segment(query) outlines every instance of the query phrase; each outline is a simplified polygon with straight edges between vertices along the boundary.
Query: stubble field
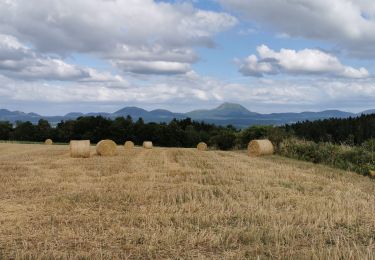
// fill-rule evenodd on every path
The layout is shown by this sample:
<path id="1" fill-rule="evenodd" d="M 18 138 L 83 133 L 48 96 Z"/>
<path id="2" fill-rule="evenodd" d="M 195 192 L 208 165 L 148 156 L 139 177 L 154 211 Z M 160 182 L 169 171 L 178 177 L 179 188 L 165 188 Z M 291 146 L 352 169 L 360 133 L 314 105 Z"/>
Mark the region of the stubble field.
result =
<path id="1" fill-rule="evenodd" d="M 231 259 L 258 258 L 375 259 L 375 180 L 355 174 L 274 156 L 262 158 L 250 158 L 243 152 L 228 152 L 216 151 L 200 152 L 193 149 L 177 149 L 157 148 L 150 150 L 139 148 L 128 151 L 119 146 L 119 156 L 109 158 L 94 156 L 88 159 L 70 159 L 68 146 L 55 146 L 10 144 L 0 144 L 0 259 L 17 258 L 98 259 L 133 259 L 188 258 Z"/>

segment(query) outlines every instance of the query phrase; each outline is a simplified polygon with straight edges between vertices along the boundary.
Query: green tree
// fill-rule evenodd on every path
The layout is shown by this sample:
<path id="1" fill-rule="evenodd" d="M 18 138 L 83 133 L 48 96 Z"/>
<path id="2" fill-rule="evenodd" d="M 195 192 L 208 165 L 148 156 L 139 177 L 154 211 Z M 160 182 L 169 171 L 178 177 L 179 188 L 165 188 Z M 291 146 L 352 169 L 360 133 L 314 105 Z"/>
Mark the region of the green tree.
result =
<path id="1" fill-rule="evenodd" d="M 0 122 L 0 140 L 9 140 L 13 129 L 12 124 L 11 124 L 8 122 Z"/>
<path id="2" fill-rule="evenodd" d="M 43 119 L 40 119 L 37 126 L 36 127 L 36 141 L 43 141 L 49 138 L 52 138 L 52 129 L 48 121 Z"/>
<path id="3" fill-rule="evenodd" d="M 31 122 L 16 122 L 16 126 L 12 134 L 11 139 L 19 141 L 36 141 L 37 139 L 37 127 L 32 124 Z"/>

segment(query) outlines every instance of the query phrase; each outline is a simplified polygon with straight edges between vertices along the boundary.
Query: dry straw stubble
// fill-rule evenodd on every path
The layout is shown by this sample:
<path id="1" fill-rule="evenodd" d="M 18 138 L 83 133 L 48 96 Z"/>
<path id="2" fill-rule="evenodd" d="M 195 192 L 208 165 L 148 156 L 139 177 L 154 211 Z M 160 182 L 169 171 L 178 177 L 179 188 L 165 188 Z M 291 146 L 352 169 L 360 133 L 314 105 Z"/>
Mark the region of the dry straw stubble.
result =
<path id="1" fill-rule="evenodd" d="M 89 158 L 90 156 L 90 141 L 88 140 L 74 140 L 70 141 L 70 156 L 73 158 Z"/>
<path id="2" fill-rule="evenodd" d="M 101 140 L 96 146 L 96 151 L 98 155 L 103 156 L 114 156 L 118 154 L 117 150 L 117 146 L 115 142 L 111 140 Z"/>
<path id="3" fill-rule="evenodd" d="M 157 148 L 153 150 L 137 149 L 132 156 L 124 156 L 87 159 L 84 163 L 66 157 L 67 146 L 40 147 L 40 145 L 8 144 L 0 143 L 0 151 L 7 151 L 6 155 L 0 154 L 0 259 L 173 259 L 177 256 L 182 259 L 270 259 L 375 259 L 375 246 L 374 242 L 375 226 L 374 210 L 375 202 L 375 181 L 360 175 L 323 166 L 279 157 L 265 158 L 250 158 L 241 152 L 210 151 L 198 153 L 192 149 Z"/>
<path id="4" fill-rule="evenodd" d="M 274 152 L 274 147 L 270 140 L 253 140 L 249 143 L 248 148 L 248 152 L 249 156 L 254 157 L 268 155 L 272 155 Z"/>

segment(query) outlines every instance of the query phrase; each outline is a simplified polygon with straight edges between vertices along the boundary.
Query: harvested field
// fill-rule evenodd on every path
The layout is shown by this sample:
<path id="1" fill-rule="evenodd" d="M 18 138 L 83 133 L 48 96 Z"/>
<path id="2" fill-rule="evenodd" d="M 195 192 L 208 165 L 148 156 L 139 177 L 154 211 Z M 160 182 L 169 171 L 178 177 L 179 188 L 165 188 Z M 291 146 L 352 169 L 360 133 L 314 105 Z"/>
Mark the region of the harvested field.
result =
<path id="1" fill-rule="evenodd" d="M 155 148 L 151 150 L 137 148 L 130 150 L 119 149 L 118 155 L 111 157 L 94 156 L 86 159 L 70 159 L 69 146 L 57 146 L 10 144 L 0 144 L 0 259 L 17 258 L 99 258 L 104 259 L 123 258 L 213 258 L 217 259 L 272 258 L 375 259 L 375 181 L 367 177 L 322 166 L 276 157 L 249 158 L 245 152 L 232 152 L 210 151 L 203 154 L 195 149 L 173 149 Z M 93 153 L 96 147 L 91 147 Z"/>

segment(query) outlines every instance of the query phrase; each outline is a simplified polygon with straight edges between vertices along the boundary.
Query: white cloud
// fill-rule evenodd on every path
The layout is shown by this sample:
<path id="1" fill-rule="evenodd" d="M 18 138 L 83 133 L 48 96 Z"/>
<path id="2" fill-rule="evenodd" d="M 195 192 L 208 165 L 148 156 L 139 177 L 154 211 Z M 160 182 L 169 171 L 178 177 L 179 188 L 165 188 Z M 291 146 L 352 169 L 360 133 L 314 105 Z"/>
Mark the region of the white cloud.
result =
<path id="1" fill-rule="evenodd" d="M 113 65 L 125 72 L 129 72 L 141 74 L 183 74 L 189 72 L 191 69 L 191 64 L 198 60 L 198 58 L 192 50 L 188 48 L 176 48 L 166 49 L 159 45 L 150 46 L 139 46 L 135 47 L 123 45 L 105 57 L 111 60 Z"/>
<path id="2" fill-rule="evenodd" d="M 253 0 L 249 1 L 239 0 L 219 0 L 222 5 L 240 14 L 241 16 L 256 22 L 264 29 L 272 29 L 278 33 L 286 35 L 328 41 L 344 48 L 352 54 L 368 58 L 370 56 L 374 57 L 375 45 L 375 2 L 372 0 L 313 0 Z"/>
<path id="3" fill-rule="evenodd" d="M 102 84 L 95 82 L 64 82 L 58 83 L 22 82 L 0 76 L 0 102 L 5 103 L 16 103 L 21 102 L 25 104 L 54 104 L 54 106 L 65 106 L 71 104 L 64 112 L 71 112 L 73 107 L 79 107 L 85 104 L 92 106 L 91 111 L 97 111 L 97 106 L 118 104 L 118 107 L 131 104 L 142 107 L 154 107 L 167 108 L 177 111 L 185 111 L 198 108 L 212 107 L 224 101 L 236 102 L 244 105 L 257 112 L 295 111 L 308 110 L 319 110 L 335 108 L 364 110 L 371 107 L 375 98 L 375 81 L 371 79 L 352 80 L 348 79 L 342 80 L 315 80 L 311 79 L 299 80 L 268 80 L 258 79 L 250 83 L 231 83 L 200 76 L 193 72 L 189 72 L 185 75 L 164 78 L 154 77 L 150 81 L 122 82 L 114 82 L 110 84 Z M 36 112 L 41 112 L 40 108 Z"/>
<path id="4" fill-rule="evenodd" d="M 336 77 L 353 78 L 365 78 L 369 77 L 369 72 L 364 68 L 357 69 L 352 67 L 343 65 L 338 58 L 328 53 L 315 49 L 304 49 L 299 51 L 288 49 L 282 49 L 278 52 L 271 49 L 265 45 L 257 47 L 258 56 L 252 55 L 240 62 L 240 71 L 243 75 L 252 76 L 262 76 L 266 74 L 276 74 L 283 73 L 290 74 L 327 75 Z"/>
<path id="5" fill-rule="evenodd" d="M 39 54 L 27 47 L 21 44 L 15 37 L 7 35 L 0 34 L 0 73 L 9 77 L 17 79 L 34 80 L 49 80 L 72 81 L 122 81 L 123 79 L 118 76 L 113 76 L 107 72 L 103 73 L 91 68 L 85 68 L 75 65 L 69 64 L 59 59 L 50 57 L 46 55 Z"/>
<path id="6" fill-rule="evenodd" d="M 190 64 L 186 63 L 173 62 L 165 61 L 124 61 L 120 60 L 115 62 L 116 66 L 125 71 L 142 74 L 182 74 L 187 72 L 191 70 Z"/>
<path id="7" fill-rule="evenodd" d="M 132 72 L 149 74 L 184 73 L 190 70 L 189 66 L 196 61 L 196 56 L 191 47 L 198 46 L 210 47 L 214 45 L 213 36 L 234 26 L 237 22 L 236 18 L 225 13 L 197 9 L 188 3 L 171 3 L 149 0 L 110 1 L 106 0 L 36 0 L 30 1 L 14 0 L 12 1 L 0 1 L 0 32 L 12 35 L 24 42 L 32 45 L 37 51 L 51 53 L 68 54 L 76 52 L 83 53 L 94 53 L 101 57 L 108 58 L 115 64 L 119 64 L 121 69 Z"/>
<path id="8" fill-rule="evenodd" d="M 188 48 L 166 48 L 160 45 L 155 44 L 152 46 L 142 45 L 134 46 L 122 45 L 117 48 L 113 51 L 107 54 L 106 54 L 105 58 L 110 59 L 114 59 L 136 61 L 156 61 L 163 57 L 163 61 L 167 61 L 172 62 L 177 61 L 183 63 L 192 63 L 197 61 L 198 57 L 192 49 Z"/>

